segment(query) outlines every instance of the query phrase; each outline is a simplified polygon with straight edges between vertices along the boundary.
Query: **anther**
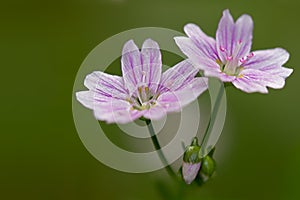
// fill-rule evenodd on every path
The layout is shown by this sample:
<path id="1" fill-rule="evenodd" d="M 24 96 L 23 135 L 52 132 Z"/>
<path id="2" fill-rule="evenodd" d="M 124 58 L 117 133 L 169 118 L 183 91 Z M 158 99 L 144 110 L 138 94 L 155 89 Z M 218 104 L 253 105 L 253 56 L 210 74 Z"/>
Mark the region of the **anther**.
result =
<path id="1" fill-rule="evenodd" d="M 252 52 L 248 55 L 247 56 L 248 60 L 249 59 L 253 57 L 254 55 L 254 53 Z"/>
<path id="2" fill-rule="evenodd" d="M 221 52 L 225 52 L 226 50 L 224 47 L 220 46 L 220 50 Z"/>
<path id="3" fill-rule="evenodd" d="M 243 57 L 243 58 L 240 59 L 240 61 L 243 65 L 247 60 L 247 59 Z"/>
<path id="4" fill-rule="evenodd" d="M 228 61 L 230 61 L 234 58 L 231 56 L 227 56 L 226 59 Z"/>

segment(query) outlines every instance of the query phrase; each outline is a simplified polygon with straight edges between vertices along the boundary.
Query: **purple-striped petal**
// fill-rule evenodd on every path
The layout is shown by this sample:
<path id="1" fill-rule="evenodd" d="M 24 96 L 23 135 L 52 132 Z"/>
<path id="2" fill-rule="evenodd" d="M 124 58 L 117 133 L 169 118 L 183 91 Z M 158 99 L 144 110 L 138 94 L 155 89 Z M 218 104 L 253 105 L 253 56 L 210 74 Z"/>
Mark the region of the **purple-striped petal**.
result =
<path id="1" fill-rule="evenodd" d="M 233 81 L 232 83 L 238 88 L 246 92 L 250 93 L 255 92 L 268 93 L 268 91 L 266 87 L 270 87 L 276 89 L 280 89 L 284 87 L 285 81 L 281 76 L 274 75 L 259 70 L 251 69 L 245 69 L 240 73 L 240 77 Z"/>
<path id="2" fill-rule="evenodd" d="M 235 25 L 234 35 L 232 39 L 232 52 L 235 53 L 234 51 L 235 49 L 239 51 L 238 52 L 236 56 L 237 58 L 241 58 L 248 55 L 251 49 L 252 42 L 253 26 L 253 22 L 252 18 L 248 15 L 245 14 L 238 18 Z"/>
<path id="3" fill-rule="evenodd" d="M 125 85 L 125 86 L 128 90 L 130 94 L 133 94 L 136 89 L 137 85 L 141 82 L 143 74 L 142 65 L 142 59 L 141 54 L 138 48 L 134 42 L 132 41 L 134 40 L 128 40 L 130 41 L 126 42 L 123 48 L 121 62 L 122 74 Z"/>
<path id="4" fill-rule="evenodd" d="M 281 48 L 276 48 L 274 49 L 264 50 L 253 51 L 254 56 L 246 62 L 243 66 L 246 68 L 256 69 L 260 69 L 277 66 L 280 66 L 287 62 L 287 61 L 289 58 L 289 53 L 285 50 Z"/>
<path id="5" fill-rule="evenodd" d="M 126 123 L 131 122 L 139 118 L 143 115 L 144 111 L 140 111 L 132 109 L 132 107 L 130 103 L 126 101 L 120 100 L 111 99 L 110 101 L 104 102 L 93 102 L 95 103 L 94 108 L 94 112 L 95 118 L 102 121 L 106 121 L 108 123 L 119 123 L 123 124 Z"/>
<path id="6" fill-rule="evenodd" d="M 176 43 L 180 49 L 193 63 L 194 67 L 198 68 L 196 69 L 207 70 L 216 70 L 220 68 L 220 67 L 215 60 L 208 58 L 207 57 L 193 42 L 192 40 L 186 37 L 176 37 L 174 38 Z"/>
<path id="7" fill-rule="evenodd" d="M 128 93 L 124 87 L 124 83 L 122 77 L 114 75 L 107 74 L 103 72 L 99 71 L 96 71 L 86 76 L 84 83 L 85 86 L 91 91 L 95 92 L 94 96 L 101 99 L 108 98 L 122 99 L 126 99 L 128 97 Z"/>
<path id="8" fill-rule="evenodd" d="M 191 184 L 193 182 L 197 175 L 199 171 L 201 165 L 200 161 L 199 163 L 191 163 L 183 162 L 182 167 L 182 172 L 183 178 L 186 183 L 187 184 Z"/>
<path id="9" fill-rule="evenodd" d="M 198 48 L 202 53 L 204 55 L 209 58 L 213 60 L 215 60 L 219 59 L 217 54 L 216 45 L 215 39 L 206 35 L 197 25 L 193 24 L 187 24 L 184 28 L 184 30 L 187 35 Z"/>
<path id="10" fill-rule="evenodd" d="M 168 69 L 168 70 L 164 72 L 162 76 L 161 81 L 159 88 L 159 93 L 161 93 L 169 91 L 175 91 L 183 87 L 195 77 L 199 70 L 194 68 L 192 64 L 187 60 L 185 60 Z"/>
<path id="11" fill-rule="evenodd" d="M 168 112 L 171 112 L 180 111 L 183 107 L 197 99 L 197 97 L 205 91 L 208 87 L 208 79 L 204 77 L 196 77 L 191 81 L 184 87 L 179 90 L 166 92 L 160 95 L 157 100 L 159 104 L 166 108 Z"/>
<path id="12" fill-rule="evenodd" d="M 290 76 L 292 74 L 293 70 L 293 69 L 272 65 L 274 66 L 263 67 L 259 69 L 262 71 L 264 71 L 269 73 L 273 75 L 282 76 L 280 77 L 286 78 Z"/>
<path id="13" fill-rule="evenodd" d="M 229 56 L 233 55 L 232 54 L 232 47 L 233 35 L 235 26 L 234 21 L 228 9 L 223 11 L 223 15 L 219 23 L 218 28 L 216 34 L 216 46 L 218 53 L 219 57 L 223 63 L 226 61 L 226 55 Z"/>
<path id="14" fill-rule="evenodd" d="M 216 42 L 217 46 L 218 54 L 222 61 L 222 62 L 226 62 L 226 56 L 232 56 L 237 59 L 239 59 L 247 55 L 250 51 L 252 42 L 253 22 L 252 18 L 248 15 L 242 15 L 235 23 L 229 11 L 230 10 L 225 10 L 221 19 L 219 23 L 218 29 L 216 35 Z"/>
<path id="15" fill-rule="evenodd" d="M 159 46 L 156 42 L 150 39 L 148 39 L 144 41 L 141 52 L 142 56 L 142 73 L 141 82 L 146 84 L 149 88 L 153 95 L 154 94 L 155 94 L 160 81 L 162 70 L 162 65 L 161 54 Z"/>

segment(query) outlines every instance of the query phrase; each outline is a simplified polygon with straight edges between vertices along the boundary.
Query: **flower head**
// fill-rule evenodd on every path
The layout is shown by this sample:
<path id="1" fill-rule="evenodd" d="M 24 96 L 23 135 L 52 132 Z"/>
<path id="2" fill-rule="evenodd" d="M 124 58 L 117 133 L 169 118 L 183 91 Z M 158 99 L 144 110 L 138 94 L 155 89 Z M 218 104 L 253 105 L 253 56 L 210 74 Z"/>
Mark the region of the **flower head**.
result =
<path id="1" fill-rule="evenodd" d="M 217 77 L 224 82 L 231 82 L 237 88 L 249 93 L 255 92 L 268 93 L 267 87 L 278 89 L 283 88 L 285 83 L 285 79 L 293 72 L 293 69 L 282 67 L 283 64 L 286 63 L 289 57 L 289 53 L 285 50 L 281 48 L 270 49 L 268 50 L 251 51 L 253 24 L 252 18 L 248 15 L 242 15 L 235 23 L 229 11 L 230 10 L 225 10 L 218 26 L 215 39 L 208 36 L 197 26 L 193 24 L 189 24 L 184 27 L 184 30 L 188 37 L 176 37 L 175 40 L 177 44 L 184 54 L 186 54 L 193 63 L 195 67 L 204 71 L 205 76 Z"/>
<path id="2" fill-rule="evenodd" d="M 88 75 L 84 82 L 85 86 L 90 90 L 82 91 L 76 93 L 78 101 L 88 108 L 93 110 L 96 119 L 104 121 L 108 123 L 127 123 L 142 117 L 156 120 L 161 118 L 169 112 L 178 112 L 184 106 L 195 100 L 199 95 L 207 89 L 207 78 L 195 77 L 199 70 L 193 68 L 192 64 L 187 60 L 179 63 L 173 67 L 162 73 L 162 63 L 160 50 L 158 44 L 150 38 L 144 41 L 141 52 L 132 40 L 126 42 L 123 48 L 121 61 L 121 65 L 123 77 L 107 74 L 103 72 L 96 71 Z"/>

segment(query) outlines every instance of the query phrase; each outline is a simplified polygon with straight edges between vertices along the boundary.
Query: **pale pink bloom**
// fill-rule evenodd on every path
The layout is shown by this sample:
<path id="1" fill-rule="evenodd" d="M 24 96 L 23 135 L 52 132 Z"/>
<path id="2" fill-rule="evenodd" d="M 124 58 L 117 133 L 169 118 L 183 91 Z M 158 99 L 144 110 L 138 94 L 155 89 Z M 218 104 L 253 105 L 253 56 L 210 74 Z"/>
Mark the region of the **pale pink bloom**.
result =
<path id="1" fill-rule="evenodd" d="M 224 82 L 231 82 L 236 87 L 248 93 L 255 92 L 268 93 L 267 87 L 278 89 L 283 88 L 285 84 L 285 80 L 294 70 L 281 66 L 286 63 L 289 58 L 289 54 L 286 50 L 279 48 L 255 51 L 251 52 L 253 25 L 252 18 L 248 15 L 242 15 L 235 23 L 229 11 L 230 10 L 225 10 L 218 26 L 215 39 L 206 35 L 197 25 L 192 24 L 188 24 L 183 28 L 188 37 L 176 37 L 175 40 L 177 44 L 182 51 L 193 63 L 196 68 L 204 71 L 205 76 L 220 78 L 219 79 Z"/>
<path id="2" fill-rule="evenodd" d="M 162 66 L 161 53 L 158 44 L 151 39 L 147 39 L 143 44 L 141 52 L 132 40 L 128 41 L 123 48 L 121 61 L 122 77 L 108 74 L 100 71 L 96 71 L 88 75 L 84 82 L 85 86 L 90 90 L 82 91 L 76 93 L 78 101 L 88 108 L 93 110 L 96 119 L 104 121 L 108 123 L 128 123 L 142 117 L 149 119 L 157 120 L 161 118 L 169 112 L 177 112 L 181 111 L 182 107 L 192 102 L 202 93 L 207 89 L 207 78 L 195 77 L 198 71 L 186 60 L 168 69 L 166 72 L 162 73 Z"/>

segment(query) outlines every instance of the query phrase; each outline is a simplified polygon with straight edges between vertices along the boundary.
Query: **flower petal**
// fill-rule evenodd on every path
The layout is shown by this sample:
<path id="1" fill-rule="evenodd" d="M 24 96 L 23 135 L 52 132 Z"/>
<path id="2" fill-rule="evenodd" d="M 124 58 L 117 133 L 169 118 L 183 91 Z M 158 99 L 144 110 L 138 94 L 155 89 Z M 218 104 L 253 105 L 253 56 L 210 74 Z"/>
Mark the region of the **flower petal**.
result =
<path id="1" fill-rule="evenodd" d="M 128 40 L 130 41 L 126 42 L 123 48 L 121 62 L 122 73 L 125 85 L 131 95 L 134 91 L 136 91 L 137 84 L 141 82 L 142 76 L 143 76 L 142 71 L 141 53 L 136 45 L 133 41 L 134 40 Z"/>
<path id="2" fill-rule="evenodd" d="M 148 110 L 146 110 L 143 116 L 148 119 L 154 120 L 158 120 L 165 116 L 167 113 L 167 112 L 166 108 L 161 105 L 157 104 L 157 105 L 152 107 Z"/>
<path id="3" fill-rule="evenodd" d="M 293 69 L 283 67 L 279 66 L 274 66 L 276 65 L 272 66 L 264 67 L 260 68 L 261 71 L 264 71 L 274 75 L 277 75 L 282 77 L 285 78 L 289 77 L 292 74 L 293 70 Z"/>
<path id="4" fill-rule="evenodd" d="M 161 81 L 159 88 L 159 92 L 162 93 L 168 91 L 174 91 L 179 89 L 183 87 L 195 77 L 199 70 L 195 69 L 192 64 L 187 60 L 185 60 L 168 69 L 168 70 L 163 73 Z"/>
<path id="5" fill-rule="evenodd" d="M 216 70 L 220 69 L 220 67 L 215 60 L 208 58 L 207 57 L 203 52 L 204 51 L 200 50 L 199 49 L 192 41 L 192 40 L 186 37 L 176 37 L 174 38 L 176 43 L 182 52 L 191 60 L 193 64 L 197 69 L 206 70 Z"/>
<path id="6" fill-rule="evenodd" d="M 204 75 L 207 77 L 214 77 L 218 78 L 223 82 L 231 82 L 236 79 L 236 76 L 232 76 L 228 75 L 220 70 L 211 71 L 207 70 L 205 72 L 204 70 Z"/>
<path id="7" fill-rule="evenodd" d="M 216 46 L 218 53 L 219 57 L 223 63 L 226 61 L 226 56 L 224 52 L 220 50 L 223 49 L 221 48 L 226 49 L 226 50 L 229 55 L 228 56 L 232 55 L 232 47 L 233 35 L 235 26 L 234 21 L 228 9 L 223 11 L 223 15 L 219 23 L 218 28 L 216 34 Z"/>
<path id="8" fill-rule="evenodd" d="M 208 79 L 205 77 L 196 77 L 191 81 L 184 87 L 178 90 L 174 91 L 170 91 L 162 94 L 158 97 L 157 101 L 166 108 L 168 112 L 172 112 L 179 111 L 185 106 L 193 101 L 208 88 Z"/>
<path id="9" fill-rule="evenodd" d="M 159 83 L 160 81 L 162 70 L 162 65 L 161 54 L 159 46 L 156 42 L 150 39 L 148 39 L 144 41 L 141 52 L 142 56 L 142 76 L 140 81 L 146 84 L 149 88 L 153 95 L 154 94 L 155 94 Z"/>
<path id="10" fill-rule="evenodd" d="M 193 24 L 187 24 L 184 28 L 184 30 L 187 35 L 198 48 L 205 56 L 210 58 L 213 60 L 219 60 L 216 49 L 216 44 L 215 39 L 206 35 L 197 25 Z"/>
<path id="11" fill-rule="evenodd" d="M 90 91 L 78 91 L 80 92 L 76 92 L 76 97 L 79 102 L 86 107 L 90 109 L 93 109 L 94 105 L 94 92 Z"/>
<path id="12" fill-rule="evenodd" d="M 281 48 L 274 48 L 276 49 L 263 50 L 255 51 L 253 52 L 254 56 L 246 62 L 243 66 L 246 68 L 257 69 L 261 69 L 276 66 L 280 66 L 287 62 L 287 61 L 289 58 L 289 53 L 285 50 Z"/>
<path id="13" fill-rule="evenodd" d="M 245 14 L 240 17 L 237 20 L 235 25 L 234 36 L 232 39 L 232 52 L 235 53 L 234 51 L 236 47 L 236 45 L 240 45 L 238 49 L 239 49 L 238 53 L 236 55 L 237 58 L 240 58 L 245 56 L 250 53 L 252 43 L 253 23 L 253 22 L 252 18 L 248 15 Z"/>
<path id="14" fill-rule="evenodd" d="M 193 182 L 197 175 L 201 165 L 200 161 L 199 163 L 189 163 L 183 162 L 182 167 L 182 172 L 183 178 L 186 183 L 187 184 L 191 184 Z"/>
<path id="15" fill-rule="evenodd" d="M 128 93 L 124 87 L 124 83 L 122 77 L 114 75 L 107 74 L 103 72 L 99 71 L 96 71 L 86 76 L 84 83 L 85 86 L 90 90 L 96 93 L 98 93 L 93 95 L 98 97 L 96 98 L 108 98 L 125 99 L 128 97 Z"/>
<path id="16" fill-rule="evenodd" d="M 283 77 L 264 72 L 259 70 L 249 69 L 244 69 L 240 74 L 240 78 L 238 78 L 232 82 L 236 87 L 244 91 L 249 93 L 254 92 L 268 93 L 268 91 L 266 87 L 270 87 L 272 88 L 279 89 L 284 87 L 285 81 Z"/>
<path id="17" fill-rule="evenodd" d="M 94 108 L 94 112 L 95 118 L 102 121 L 106 121 L 108 123 L 126 123 L 131 122 L 137 119 L 142 116 L 144 112 L 142 111 L 135 110 L 131 109 L 131 107 L 130 103 L 126 101 L 120 100 L 110 99 L 112 100 L 102 103 L 104 102 L 95 102 Z"/>

